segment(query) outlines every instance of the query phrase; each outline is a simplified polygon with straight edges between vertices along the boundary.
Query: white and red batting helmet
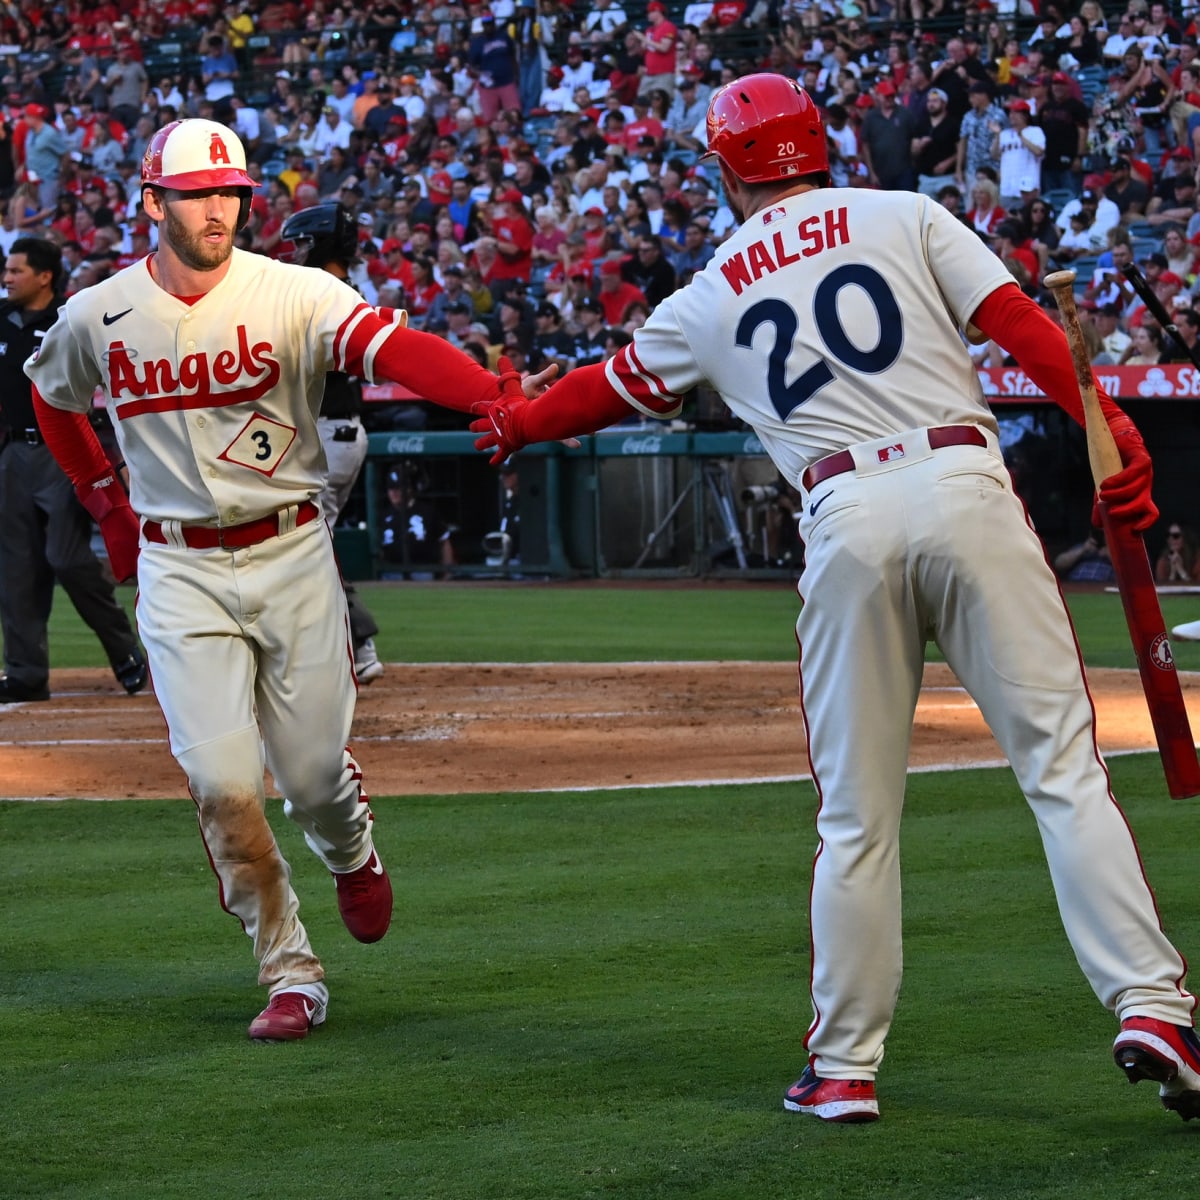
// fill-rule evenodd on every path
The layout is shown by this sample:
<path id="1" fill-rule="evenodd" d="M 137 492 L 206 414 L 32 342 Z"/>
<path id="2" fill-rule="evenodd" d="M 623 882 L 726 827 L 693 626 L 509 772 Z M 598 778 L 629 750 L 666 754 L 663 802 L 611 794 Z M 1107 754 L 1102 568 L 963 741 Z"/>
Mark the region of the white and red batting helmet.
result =
<path id="1" fill-rule="evenodd" d="M 183 192 L 232 187 L 246 189 L 240 226 L 244 223 L 255 182 L 247 173 L 245 150 L 239 137 L 231 128 L 216 122 L 198 118 L 173 121 L 155 132 L 142 158 L 141 179 L 143 187 L 151 186 Z"/>
<path id="2" fill-rule="evenodd" d="M 827 140 L 816 104 L 800 84 L 785 76 L 765 72 L 745 76 L 717 89 L 710 101 L 706 122 L 708 155 L 716 157 L 740 179 L 752 184 L 829 171 Z"/>

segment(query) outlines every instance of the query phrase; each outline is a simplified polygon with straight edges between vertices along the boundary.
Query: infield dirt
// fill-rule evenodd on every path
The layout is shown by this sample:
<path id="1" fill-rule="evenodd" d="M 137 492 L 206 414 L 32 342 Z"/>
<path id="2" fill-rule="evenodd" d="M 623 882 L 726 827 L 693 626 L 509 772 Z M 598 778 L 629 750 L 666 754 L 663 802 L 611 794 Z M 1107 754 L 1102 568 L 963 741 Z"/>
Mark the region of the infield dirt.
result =
<path id="1" fill-rule="evenodd" d="M 360 693 L 351 747 L 361 765 L 372 796 L 628 786 L 721 780 L 744 781 L 805 775 L 808 769 L 794 663 L 724 663 L 539 665 L 389 665 L 383 678 Z M 168 752 L 164 721 L 151 691 L 131 698 L 119 693 L 107 670 L 54 671 L 51 702 L 0 707 L 0 793 L 7 797 L 165 798 L 187 796 L 184 778 Z M 910 756 L 913 767 L 995 764 L 1003 760 L 977 709 L 945 666 L 927 666 Z M 1089 671 L 1103 751 L 1154 749 L 1153 732 L 1136 671 Z M 1194 730 L 1200 728 L 1200 675 L 1181 676 Z M 870 731 L 862 731 L 866 753 Z"/>

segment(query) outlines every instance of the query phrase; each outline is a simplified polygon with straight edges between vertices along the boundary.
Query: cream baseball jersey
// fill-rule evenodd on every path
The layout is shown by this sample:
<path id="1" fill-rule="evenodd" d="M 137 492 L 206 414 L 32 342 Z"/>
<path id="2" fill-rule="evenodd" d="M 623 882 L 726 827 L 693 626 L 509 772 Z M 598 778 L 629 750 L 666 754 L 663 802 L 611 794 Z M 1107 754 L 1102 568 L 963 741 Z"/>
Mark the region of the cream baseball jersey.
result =
<path id="1" fill-rule="evenodd" d="M 797 485 L 806 465 L 844 447 L 917 427 L 972 423 L 997 431 L 959 332 L 986 295 L 1013 279 L 998 257 L 938 203 L 916 193 L 822 188 L 793 196 L 749 218 L 690 284 L 660 303 L 632 342 L 606 365 L 607 381 L 634 407 L 655 417 L 676 415 L 685 392 L 704 380 L 716 388 L 732 412 L 753 427 L 784 476 Z"/>
<path id="2" fill-rule="evenodd" d="M 217 525 L 239 524 L 317 496 L 323 485 L 325 465 L 316 425 L 326 371 L 344 371 L 371 380 L 375 351 L 395 328 L 348 286 L 331 275 L 234 249 L 229 271 L 216 287 L 191 305 L 165 292 L 151 277 L 147 259 L 72 297 L 25 368 L 46 403 L 65 410 L 86 411 L 98 386 L 103 390 L 121 451 L 131 469 L 131 504 L 148 520 Z"/>

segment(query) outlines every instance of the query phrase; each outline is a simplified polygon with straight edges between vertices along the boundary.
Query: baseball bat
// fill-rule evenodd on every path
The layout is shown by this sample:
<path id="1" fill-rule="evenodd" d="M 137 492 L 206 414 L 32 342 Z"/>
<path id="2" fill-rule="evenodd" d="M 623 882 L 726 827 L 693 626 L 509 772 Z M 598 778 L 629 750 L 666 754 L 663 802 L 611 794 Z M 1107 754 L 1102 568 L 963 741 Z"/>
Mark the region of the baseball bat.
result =
<path id="1" fill-rule="evenodd" d="M 1120 455 L 1099 404 L 1090 359 L 1081 329 L 1073 291 L 1076 274 L 1075 270 L 1060 270 L 1047 275 L 1042 285 L 1052 292 L 1059 309 L 1071 354 L 1073 366 L 1083 405 L 1089 462 L 1096 486 L 1122 469 Z"/>
<path id="2" fill-rule="evenodd" d="M 1187 353 L 1194 366 L 1200 369 L 1200 345 L 1188 346 L 1182 337 L 1178 328 L 1136 264 L 1131 262 L 1121 268 L 1122 273 L 1161 328 Z"/>
<path id="3" fill-rule="evenodd" d="M 1200 795 L 1200 766 L 1144 540 L 1129 524 L 1112 519 L 1106 504 L 1100 500 L 1098 506 L 1170 795 L 1177 799 Z M 1044 279 L 1044 286 L 1052 292 L 1061 314 L 1083 407 L 1090 465 L 1097 489 L 1122 467 L 1119 453 L 1100 406 L 1094 376 L 1080 325 L 1073 292 L 1074 270 L 1053 272 Z"/>

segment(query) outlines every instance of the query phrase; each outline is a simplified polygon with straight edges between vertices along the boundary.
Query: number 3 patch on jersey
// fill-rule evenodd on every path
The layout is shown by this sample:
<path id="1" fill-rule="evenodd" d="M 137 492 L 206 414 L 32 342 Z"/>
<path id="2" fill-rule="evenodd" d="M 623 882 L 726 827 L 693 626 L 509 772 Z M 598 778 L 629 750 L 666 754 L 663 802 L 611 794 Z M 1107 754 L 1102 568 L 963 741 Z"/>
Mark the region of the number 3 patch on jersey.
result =
<path id="1" fill-rule="evenodd" d="M 297 429 L 256 414 L 250 419 L 230 445 L 219 455 L 219 459 L 250 468 L 268 476 L 272 475 L 297 435 Z"/>

